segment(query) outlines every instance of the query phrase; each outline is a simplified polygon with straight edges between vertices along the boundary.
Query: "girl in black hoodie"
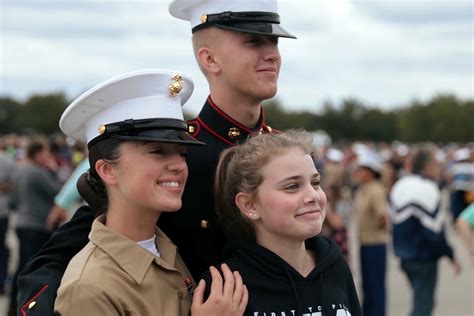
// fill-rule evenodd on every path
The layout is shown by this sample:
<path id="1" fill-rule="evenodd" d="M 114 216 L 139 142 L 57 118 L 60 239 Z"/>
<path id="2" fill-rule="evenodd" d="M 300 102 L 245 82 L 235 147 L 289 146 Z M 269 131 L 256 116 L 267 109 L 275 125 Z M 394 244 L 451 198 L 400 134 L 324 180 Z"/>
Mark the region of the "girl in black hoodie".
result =
<path id="1" fill-rule="evenodd" d="M 223 228 L 230 240 L 225 252 L 226 262 L 232 269 L 240 272 L 249 292 L 249 300 L 245 315 L 258 316 L 325 316 L 362 315 L 352 276 L 340 249 L 334 242 L 318 235 L 325 217 L 326 196 L 320 185 L 320 175 L 314 165 L 314 151 L 311 134 L 303 131 L 289 131 L 285 133 L 262 134 L 251 138 L 243 144 L 229 148 L 222 153 L 216 172 L 215 191 L 217 211 Z M 203 278 L 209 283 L 211 275 L 205 274 Z"/>

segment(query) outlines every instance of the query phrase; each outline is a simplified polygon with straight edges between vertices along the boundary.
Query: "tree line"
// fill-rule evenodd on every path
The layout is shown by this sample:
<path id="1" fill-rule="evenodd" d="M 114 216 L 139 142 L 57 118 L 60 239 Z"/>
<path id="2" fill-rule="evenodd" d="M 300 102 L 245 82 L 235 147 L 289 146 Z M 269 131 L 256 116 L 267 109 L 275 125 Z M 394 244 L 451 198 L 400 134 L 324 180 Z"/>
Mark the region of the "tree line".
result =
<path id="1" fill-rule="evenodd" d="M 474 100 L 462 100 L 453 95 L 444 94 L 435 96 L 424 102 L 415 100 L 404 106 L 389 110 L 384 110 L 366 105 L 356 99 L 344 99 L 338 105 L 327 101 L 319 112 L 302 111 L 290 111 L 276 99 L 265 102 L 266 121 L 272 126 L 276 126 L 280 129 L 297 128 L 303 128 L 309 131 L 324 130 L 335 141 L 352 141 L 356 140 L 387 141 L 399 140 L 407 142 L 433 141 L 442 143 L 455 142 L 474 142 Z M 51 93 L 53 94 L 33 95 L 23 102 L 7 97 L 0 97 L 0 134 L 16 133 L 21 134 L 41 133 L 49 135 L 60 132 L 58 124 L 60 116 L 70 102 L 64 93 Z M 185 117 L 192 117 L 185 113 Z"/>

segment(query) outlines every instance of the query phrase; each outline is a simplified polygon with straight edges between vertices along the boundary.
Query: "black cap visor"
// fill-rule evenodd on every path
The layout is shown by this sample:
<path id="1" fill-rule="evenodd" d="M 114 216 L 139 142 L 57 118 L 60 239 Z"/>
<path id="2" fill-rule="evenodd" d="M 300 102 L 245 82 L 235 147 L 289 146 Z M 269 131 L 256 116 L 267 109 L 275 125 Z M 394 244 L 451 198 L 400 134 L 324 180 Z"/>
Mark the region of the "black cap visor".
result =
<path id="1" fill-rule="evenodd" d="M 234 31 L 244 33 L 263 35 L 288 38 L 296 39 L 297 37 L 287 32 L 284 28 L 277 24 L 267 23 L 230 23 L 226 24 L 222 23 L 217 23 L 212 26 L 226 30 Z"/>
<path id="2" fill-rule="evenodd" d="M 185 121 L 174 119 L 155 119 L 131 120 L 105 125 L 103 134 L 91 140 L 88 144 L 89 149 L 94 144 L 108 137 L 123 140 L 156 141 L 160 142 L 173 143 L 196 146 L 203 146 L 207 144 L 199 141 L 190 135 L 187 130 L 187 125 Z"/>
<path id="3" fill-rule="evenodd" d="M 292 38 L 296 39 L 296 37 L 288 32 L 282 27 L 280 25 L 280 19 L 278 14 L 269 12 L 235 12 L 228 11 L 216 14 L 210 14 L 205 16 L 205 21 L 201 24 L 194 27 L 192 31 L 193 33 L 200 29 L 206 28 L 212 26 L 227 30 L 238 32 L 270 36 Z"/>

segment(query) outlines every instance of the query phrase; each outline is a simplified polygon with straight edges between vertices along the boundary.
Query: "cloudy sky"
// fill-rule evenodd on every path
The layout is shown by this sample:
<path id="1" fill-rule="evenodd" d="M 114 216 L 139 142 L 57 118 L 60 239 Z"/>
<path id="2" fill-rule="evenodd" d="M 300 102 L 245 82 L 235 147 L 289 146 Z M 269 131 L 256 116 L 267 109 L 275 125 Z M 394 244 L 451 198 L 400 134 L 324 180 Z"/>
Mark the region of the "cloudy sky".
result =
<path id="1" fill-rule="evenodd" d="M 382 0 L 279 0 L 279 10 L 283 27 L 298 36 L 298 40 L 282 39 L 279 43 L 283 61 L 277 98 L 289 110 L 319 111 L 326 100 L 337 104 L 346 97 L 354 97 L 369 105 L 387 109 L 403 105 L 414 99 L 426 100 L 438 93 L 452 93 L 464 99 L 473 97 L 473 3 L 469 0 L 430 0 L 426 1 Z M 93 1 L 71 0 L 1 0 L 0 95 L 23 100 L 32 94 L 64 91 L 71 99 L 92 86 L 117 74 L 143 68 L 164 68 L 180 70 L 192 76 L 195 82 L 195 93 L 185 108 L 190 112 L 197 113 L 207 95 L 208 87 L 193 58 L 190 39 L 191 33 L 189 23 L 170 17 L 167 9 L 169 1 L 151 0 L 97 0 Z"/>

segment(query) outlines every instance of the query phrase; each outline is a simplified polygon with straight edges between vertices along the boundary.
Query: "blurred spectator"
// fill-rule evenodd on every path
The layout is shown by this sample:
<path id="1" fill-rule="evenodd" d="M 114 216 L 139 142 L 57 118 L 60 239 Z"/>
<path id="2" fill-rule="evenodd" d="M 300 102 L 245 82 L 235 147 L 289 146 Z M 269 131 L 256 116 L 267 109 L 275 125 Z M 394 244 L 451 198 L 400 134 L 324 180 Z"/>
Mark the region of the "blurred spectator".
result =
<path id="1" fill-rule="evenodd" d="M 382 167 L 380 157 L 370 150 L 364 149 L 358 152 L 358 156 L 357 167 L 354 174 L 354 180 L 357 185 L 354 203 L 355 211 L 357 218 L 362 278 L 363 298 L 363 315 L 368 316 L 381 316 L 385 315 L 386 306 L 385 301 L 386 297 L 385 293 L 386 265 L 387 257 L 386 244 L 388 240 L 388 230 L 387 225 L 388 209 L 386 199 L 386 192 L 380 180 L 380 175 Z"/>
<path id="2" fill-rule="evenodd" d="M 460 267 L 454 256 L 453 251 L 445 239 L 443 225 L 443 214 L 440 209 L 441 199 L 441 193 L 438 186 L 438 182 L 440 175 L 440 166 L 435 156 L 436 150 L 435 146 L 423 145 L 413 154 L 412 165 L 412 173 L 403 177 L 395 183 L 390 194 L 391 211 L 393 226 L 393 245 L 396 256 L 400 257 L 402 270 L 406 275 L 413 290 L 413 306 L 410 316 L 427 316 L 432 315 L 434 304 L 434 296 L 437 279 L 438 259 L 445 255 L 450 258 L 456 274 L 460 272 Z"/>
<path id="3" fill-rule="evenodd" d="M 25 266 L 27 262 L 41 247 L 49 239 L 51 232 L 46 229 L 46 220 L 49 212 L 53 205 L 53 201 L 55 196 L 61 187 L 61 183 L 57 180 L 55 172 L 57 168 L 57 163 L 44 142 L 34 140 L 27 146 L 26 153 L 27 161 L 22 165 L 18 166 L 11 198 L 10 204 L 17 212 L 16 231 L 19 242 L 19 265 L 13 278 L 10 296 L 10 300 L 9 313 L 15 314 L 17 302 L 16 298 L 18 293 L 17 280 L 18 275 Z"/>
<path id="4" fill-rule="evenodd" d="M 8 199 L 12 188 L 15 166 L 15 161 L 3 151 L 3 146 L 1 146 L 0 151 L 0 295 L 3 295 L 5 291 L 5 283 L 8 269 L 9 251 L 6 245 L 6 234 L 8 229 L 9 215 Z"/>
<path id="5" fill-rule="evenodd" d="M 334 148 L 329 148 L 326 152 L 325 157 L 325 161 L 323 165 L 323 174 L 322 181 L 324 187 L 328 187 L 332 185 L 335 185 L 339 187 L 343 185 L 344 181 L 344 168 L 342 162 L 344 155 L 342 151 L 338 149 Z"/>
<path id="6" fill-rule="evenodd" d="M 453 223 L 462 211 L 472 202 L 474 202 L 474 196 L 471 195 L 474 193 L 474 152 L 467 148 L 460 148 L 453 153 L 454 162 L 447 172 L 447 180 L 450 190 L 450 208 L 452 215 Z"/>
<path id="7" fill-rule="evenodd" d="M 89 160 L 90 159 L 86 158 L 78 165 L 61 189 L 59 193 L 55 196 L 54 201 L 54 205 L 49 214 L 47 220 L 47 227 L 49 231 L 55 230 L 59 225 L 67 220 L 70 216 L 74 206 L 82 199 L 78 191 L 77 186 L 77 182 L 80 176 L 84 173 L 89 169 Z"/>
<path id="8" fill-rule="evenodd" d="M 350 218 L 351 206 L 347 200 L 343 198 L 342 187 L 336 184 L 334 184 L 324 187 L 328 202 L 326 208 L 326 219 L 324 223 L 327 227 L 327 236 L 335 241 L 341 248 L 345 259 L 349 264 L 349 250 L 347 226 Z"/>
<path id="9" fill-rule="evenodd" d="M 456 226 L 460 235 L 468 250 L 470 255 L 471 260 L 471 264 L 474 268 L 474 203 L 471 203 L 459 216 L 456 221 Z"/>

